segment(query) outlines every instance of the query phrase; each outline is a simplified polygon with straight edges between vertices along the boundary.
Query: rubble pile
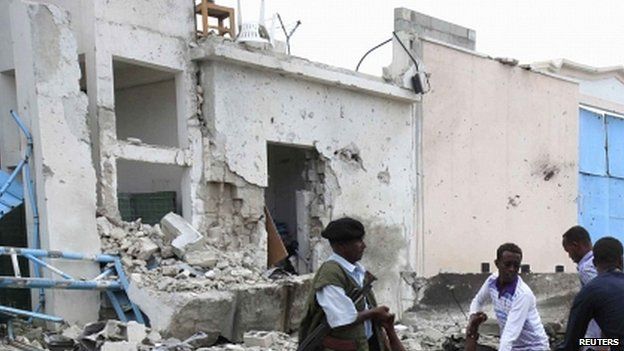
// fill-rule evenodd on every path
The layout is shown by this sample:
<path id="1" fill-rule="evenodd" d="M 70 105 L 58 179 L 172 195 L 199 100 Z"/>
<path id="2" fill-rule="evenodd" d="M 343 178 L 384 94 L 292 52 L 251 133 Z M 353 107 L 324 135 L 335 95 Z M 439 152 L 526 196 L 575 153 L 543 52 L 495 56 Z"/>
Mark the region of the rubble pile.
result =
<path id="1" fill-rule="evenodd" d="M 280 269 L 264 270 L 254 260 L 254 252 L 220 250 L 213 238 L 220 237 L 212 231 L 202 235 L 180 216 L 169 212 L 157 225 L 142 224 L 140 220 L 132 222 L 123 222 L 105 217 L 97 217 L 97 223 L 104 253 L 120 256 L 130 284 L 127 291 L 129 297 L 149 319 L 152 328 L 168 338 L 173 336 L 172 345 L 185 340 L 200 331 L 206 333 L 206 345 L 213 345 L 221 340 L 242 344 L 244 333 L 250 330 L 269 330 L 289 333 L 296 329 L 303 314 L 311 276 L 293 276 Z"/>
<path id="2" fill-rule="evenodd" d="M 140 274 L 141 286 L 155 288 L 160 291 L 169 292 L 224 290 L 240 286 L 271 282 L 268 276 L 255 266 L 251 252 L 224 252 L 217 249 L 210 240 L 197 232 L 178 215 L 170 213 L 158 224 L 153 226 L 141 223 L 140 219 L 133 222 L 117 222 L 104 217 L 97 217 L 98 230 L 101 238 L 103 253 L 119 255 L 128 274 Z"/>

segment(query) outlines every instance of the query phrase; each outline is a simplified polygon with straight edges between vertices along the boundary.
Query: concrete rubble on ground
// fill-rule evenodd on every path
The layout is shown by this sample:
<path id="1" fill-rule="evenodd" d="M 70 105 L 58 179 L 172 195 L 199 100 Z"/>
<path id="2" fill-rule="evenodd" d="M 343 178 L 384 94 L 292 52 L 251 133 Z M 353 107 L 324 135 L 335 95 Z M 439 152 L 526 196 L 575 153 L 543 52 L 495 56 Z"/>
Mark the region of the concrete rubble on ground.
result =
<path id="1" fill-rule="evenodd" d="M 311 275 L 293 276 L 273 270 L 263 272 L 254 265 L 251 257 L 240 251 L 230 252 L 217 249 L 213 243 L 191 226 L 180 216 L 170 213 L 163 218 L 160 224 L 148 225 L 140 221 L 124 222 L 98 216 L 97 223 L 104 253 L 119 255 L 130 280 L 129 296 L 150 319 L 150 329 L 135 322 L 123 323 L 111 320 L 91 323 L 82 328 L 73 325 L 51 332 L 38 328 L 26 327 L 16 333 L 18 343 L 39 349 L 70 350 L 76 347 L 81 350 L 123 351 L 130 350 L 186 351 L 265 350 L 297 350 L 296 330 L 304 311 L 305 298 L 309 290 Z M 401 324 L 395 327 L 406 349 L 415 351 L 432 349 L 448 351 L 463 350 L 467 307 L 486 276 L 482 274 L 440 274 L 429 279 L 407 276 L 403 277 L 413 288 L 417 296 L 413 307 L 402 315 Z M 552 274 L 530 274 L 522 276 L 535 292 L 541 316 L 552 343 L 560 338 L 564 328 L 564 321 L 571 299 L 578 288 L 576 275 Z M 480 351 L 497 349 L 499 331 L 495 319 L 491 318 L 480 327 Z"/>
<path id="2" fill-rule="evenodd" d="M 155 288 L 160 291 L 170 292 L 187 291 L 197 292 L 215 290 L 223 290 L 230 287 L 272 282 L 263 272 L 254 265 L 252 255 L 247 252 L 225 252 L 217 249 L 180 216 L 171 213 L 164 217 L 160 224 L 152 225 L 144 224 L 139 220 L 132 222 L 119 222 L 113 223 L 105 217 L 98 217 L 97 222 L 102 242 L 103 252 L 108 254 L 119 255 L 128 274 L 139 274 L 142 286 Z"/>
<path id="3" fill-rule="evenodd" d="M 196 316 L 187 310 L 180 312 L 187 319 L 186 324 L 179 319 L 170 326 L 183 329 L 185 333 L 172 330 L 161 333 L 155 327 L 147 328 L 134 322 L 126 324 L 115 321 L 98 322 L 89 324 L 82 329 L 75 326 L 69 326 L 57 333 L 44 332 L 39 328 L 25 329 L 19 332 L 21 342 L 33 346 L 64 345 L 70 349 L 72 345 L 81 345 L 84 351 L 98 349 L 108 351 L 139 350 L 182 351 L 221 351 L 232 350 L 249 351 L 272 350 L 295 351 L 297 346 L 296 325 L 292 325 L 288 332 L 280 332 L 270 316 L 257 325 L 247 317 L 238 319 L 237 323 L 243 323 L 236 335 L 231 331 L 215 333 L 215 327 L 205 322 L 195 323 Z M 453 351 L 464 350 L 466 320 L 466 306 L 486 275 L 480 274 L 464 275 L 442 274 L 432 278 L 415 281 L 419 296 L 412 309 L 404 313 L 400 324 L 394 327 L 407 350 L 416 351 L 434 350 Z M 564 328 L 565 312 L 571 301 L 571 293 L 578 284 L 575 275 L 531 274 L 522 277 L 532 286 L 537 298 L 538 308 L 552 344 L 561 339 Z M 497 350 L 499 329 L 493 314 L 489 311 L 490 318 L 480 328 L 479 351 Z M 241 313 L 251 310 L 258 313 L 265 313 L 260 304 L 271 300 L 265 294 L 257 296 L 241 296 L 240 300 L 249 300 L 252 306 L 237 305 Z M 190 293 L 195 300 L 200 300 L 199 305 L 190 305 L 189 309 L 198 309 L 198 314 L 203 314 L 206 297 Z M 232 318 L 215 312 L 208 318 L 216 322 Z M 181 292 L 174 296 L 185 299 L 188 292 Z M 194 330 L 186 326 L 192 324 L 198 326 Z M 302 300 L 301 296 L 292 298 Z M 163 310 L 166 306 L 157 306 Z M 261 325 L 264 330 L 255 327 Z"/>
<path id="4" fill-rule="evenodd" d="M 180 216 L 169 212 L 157 225 L 142 224 L 140 220 L 128 223 L 102 217 L 96 219 L 104 253 L 119 255 L 130 281 L 129 296 L 149 318 L 152 328 L 164 336 L 185 340 L 200 331 L 205 333 L 205 344 L 212 345 L 221 338 L 234 342 L 243 342 L 243 333 L 253 329 L 291 332 L 297 327 L 302 314 L 310 276 L 292 276 L 280 270 L 262 270 L 253 262 L 253 253 L 245 251 L 227 251 L 218 249 L 216 244 L 196 230 Z"/>

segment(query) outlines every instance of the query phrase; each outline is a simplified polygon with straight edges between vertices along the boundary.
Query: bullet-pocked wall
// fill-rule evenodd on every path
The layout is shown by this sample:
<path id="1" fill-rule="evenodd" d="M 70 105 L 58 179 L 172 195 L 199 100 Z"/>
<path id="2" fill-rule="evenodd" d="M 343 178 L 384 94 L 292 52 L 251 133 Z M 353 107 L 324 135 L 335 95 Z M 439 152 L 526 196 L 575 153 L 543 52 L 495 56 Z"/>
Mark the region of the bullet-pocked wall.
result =
<path id="1" fill-rule="evenodd" d="M 95 221 L 96 211 L 114 217 L 118 216 L 118 174 L 122 175 L 121 185 L 125 187 L 125 168 L 118 172 L 117 161 L 157 164 L 184 170 L 170 177 L 180 184 L 181 212 L 197 227 L 202 220 L 203 200 L 199 194 L 203 157 L 196 101 L 196 67 L 189 56 L 189 41 L 195 40 L 194 6 L 192 2 L 157 0 L 139 0 L 130 2 L 119 0 L 77 2 L 73 0 L 50 0 L 36 3 L 16 0 L 9 2 L 0 2 L 0 103 L 4 109 L 13 96 L 35 139 L 34 171 L 41 211 L 43 248 L 62 249 L 94 254 L 100 251 Z M 87 299 L 63 292 L 49 292 L 46 312 L 60 315 L 70 322 L 87 322 L 97 318 L 97 295 Z M 129 84 L 140 72 L 151 80 L 132 86 L 115 86 L 115 81 Z M 74 267 L 83 275 L 98 275 L 98 266 Z M 67 208 L 72 208 L 72 221 L 67 221 Z M 1 152 L 10 151 L 2 139 Z M 2 118 L 2 127 L 11 122 Z"/>
<path id="2" fill-rule="evenodd" d="M 362 220 L 367 230 L 366 240 L 368 247 L 363 261 L 372 272 L 381 275 L 376 290 L 382 302 L 398 307 L 401 293 L 399 272 L 413 270 L 414 260 L 409 259 L 414 250 L 416 173 L 414 96 L 409 92 L 371 78 L 293 58 L 278 58 L 269 53 L 253 53 L 226 43 L 215 43 L 215 50 L 223 49 L 229 60 L 214 60 L 203 58 L 201 80 L 205 92 L 204 115 L 213 147 L 213 159 L 223 159 L 223 165 L 207 171 L 208 178 L 217 177 L 224 168 L 252 188 L 266 189 L 269 184 L 266 142 L 304 146 L 316 149 L 324 163 L 321 182 L 322 198 L 309 199 L 310 218 L 317 221 L 309 233 L 313 268 L 317 268 L 330 252 L 326 241 L 320 238 L 320 231 L 329 221 L 346 215 Z M 278 60 L 291 71 L 301 70 L 301 74 L 285 73 L 270 65 Z M 352 85 L 341 83 L 352 80 Z"/>
<path id="3" fill-rule="evenodd" d="M 423 43 L 423 58 L 429 72 L 432 91 L 423 98 L 423 143 L 425 275 L 430 276 L 442 272 L 480 272 L 482 262 L 489 262 L 492 269 L 497 247 L 506 242 L 514 242 L 523 249 L 523 263 L 529 264 L 533 272 L 554 272 L 557 265 L 564 265 L 567 271 L 574 271 L 574 267 L 561 246 L 561 236 L 568 228 L 577 223 L 576 209 L 577 191 L 578 85 L 571 80 L 535 72 L 512 65 L 504 64 L 483 55 L 425 39 Z"/>

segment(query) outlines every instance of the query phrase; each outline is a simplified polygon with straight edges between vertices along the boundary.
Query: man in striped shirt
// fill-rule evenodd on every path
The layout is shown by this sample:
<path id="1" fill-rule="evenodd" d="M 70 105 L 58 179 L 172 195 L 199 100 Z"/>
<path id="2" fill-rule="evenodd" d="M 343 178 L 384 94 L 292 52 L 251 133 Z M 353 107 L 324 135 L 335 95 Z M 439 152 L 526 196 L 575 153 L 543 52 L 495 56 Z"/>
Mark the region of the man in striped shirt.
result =
<path id="1" fill-rule="evenodd" d="M 577 264 L 577 269 L 582 288 L 598 275 L 593 262 L 594 258 L 590 236 L 586 229 L 581 226 L 573 226 L 563 234 L 562 246 L 572 260 Z M 588 326 L 585 336 L 587 338 L 601 338 L 601 331 L 596 322 L 592 319 Z"/>
<path id="2" fill-rule="evenodd" d="M 518 275 L 522 257 L 522 251 L 518 246 L 512 243 L 505 243 L 497 249 L 495 264 L 498 269 L 498 274 L 493 274 L 488 277 L 473 300 L 470 307 L 470 319 L 467 329 L 468 342 L 474 343 L 478 337 L 477 329 L 479 324 L 485 320 L 484 308 L 488 300 L 492 302 L 501 333 L 499 351 L 540 351 L 549 350 L 549 342 L 536 307 L 536 300 L 534 294 Z"/>

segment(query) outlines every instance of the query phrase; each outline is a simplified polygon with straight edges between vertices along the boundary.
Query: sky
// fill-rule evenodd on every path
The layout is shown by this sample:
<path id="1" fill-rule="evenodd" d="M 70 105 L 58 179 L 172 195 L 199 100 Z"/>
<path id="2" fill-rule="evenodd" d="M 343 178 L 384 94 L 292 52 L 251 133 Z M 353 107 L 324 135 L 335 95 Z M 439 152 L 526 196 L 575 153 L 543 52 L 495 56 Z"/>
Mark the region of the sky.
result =
<path id="1" fill-rule="evenodd" d="M 265 0 L 267 20 L 276 12 L 280 14 L 289 30 L 298 19 L 302 22 L 291 38 L 291 53 L 297 56 L 339 67 L 354 69 L 363 54 L 371 48 L 392 36 L 394 8 L 404 7 L 475 30 L 476 34 L 476 50 L 493 57 L 510 57 L 525 63 L 561 58 L 566 58 L 576 62 L 599 67 L 624 65 L 624 0 L 411 0 L 317 0 L 313 1 L 293 0 Z M 370 54 L 362 64 L 360 71 L 379 76 L 383 67 L 391 62 L 390 43 Z M 260 0 L 241 0 L 243 22 L 247 19 L 256 20 L 259 14 Z M 217 4 L 236 7 L 236 0 L 216 0 Z M 276 30 L 277 40 L 285 40 L 281 30 Z"/>

